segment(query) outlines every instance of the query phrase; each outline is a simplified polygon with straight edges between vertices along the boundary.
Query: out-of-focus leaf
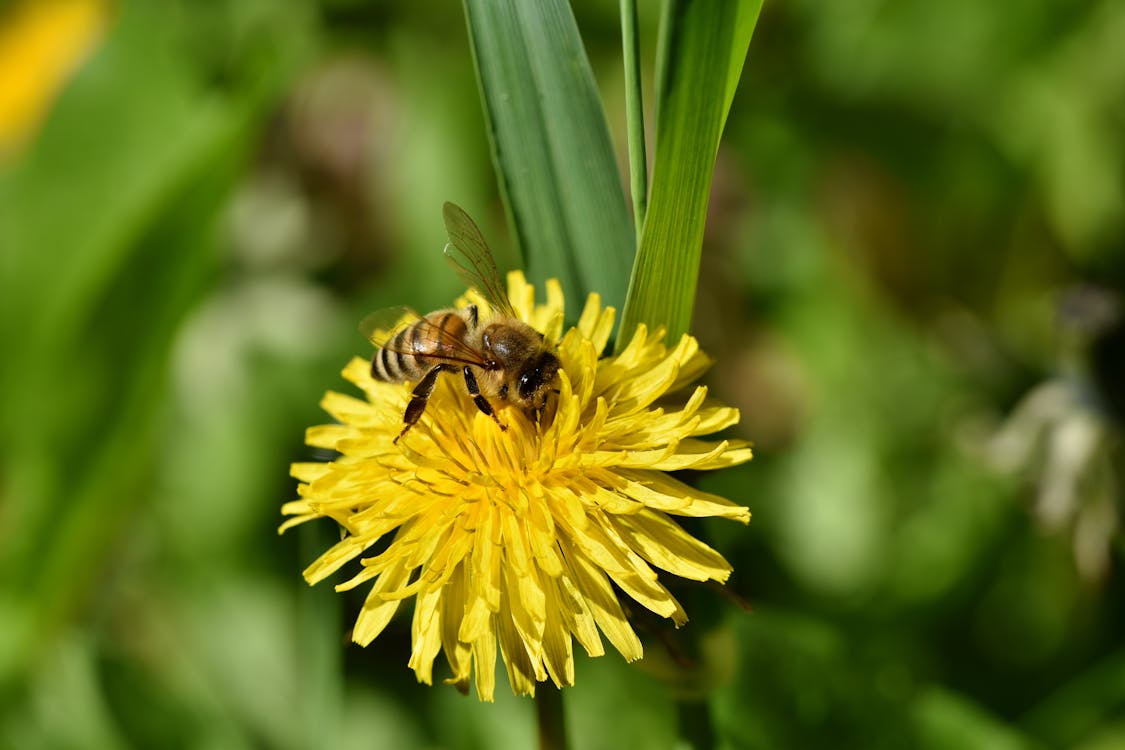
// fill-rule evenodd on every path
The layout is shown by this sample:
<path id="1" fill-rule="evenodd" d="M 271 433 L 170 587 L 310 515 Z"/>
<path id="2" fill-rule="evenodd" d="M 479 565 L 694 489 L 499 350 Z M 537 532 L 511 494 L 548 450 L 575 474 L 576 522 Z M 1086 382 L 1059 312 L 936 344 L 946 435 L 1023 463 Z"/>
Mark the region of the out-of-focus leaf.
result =
<path id="1" fill-rule="evenodd" d="M 669 749 L 677 746 L 678 736 L 676 707 L 669 693 L 659 681 L 645 674 L 642 663 L 627 664 L 614 655 L 591 659 L 577 653 L 575 687 L 564 692 L 564 710 L 568 720 L 569 740 L 574 750 L 609 750 L 622 747 L 640 747 L 656 749 Z M 646 644 L 646 653 L 662 647 L 657 643 Z"/>
<path id="2" fill-rule="evenodd" d="M 911 729 L 902 709 L 909 696 L 910 674 L 897 655 L 881 646 L 873 650 L 831 624 L 797 612 L 757 607 L 753 614 L 732 617 L 739 652 L 733 660 L 734 679 L 716 691 L 710 703 L 720 746 L 744 748 L 891 748 L 913 747 Z"/>
<path id="3" fill-rule="evenodd" d="M 514 694 L 502 684 L 496 692 L 494 703 L 485 707 L 473 697 L 467 699 L 448 686 L 436 690 L 430 699 L 432 716 L 437 718 L 430 721 L 435 740 L 434 745 L 459 750 L 482 750 L 493 747 L 531 747 L 535 745 L 535 709 L 532 701 Z M 540 689 L 553 689 L 553 686 L 541 686 Z"/>
<path id="4" fill-rule="evenodd" d="M 1011 727 L 962 696 L 943 689 L 934 687 L 923 691 L 915 703 L 914 716 L 918 724 L 919 746 L 928 750 L 1028 750 L 1039 746 Z"/>
<path id="5" fill-rule="evenodd" d="M 4 723 L 0 725 L 0 747 L 37 749 L 41 748 L 82 747 L 122 748 L 130 746 L 116 725 L 114 716 L 107 703 L 98 671 L 99 654 L 97 641 L 79 632 L 69 632 L 59 639 L 58 647 L 44 661 L 41 669 L 28 684 L 26 703 L 18 711 L 4 711 Z"/>
<path id="6" fill-rule="evenodd" d="M 670 0 L 662 24 L 655 150 L 649 205 L 632 275 L 618 341 L 620 347 L 638 323 L 666 326 L 672 340 L 690 328 L 713 168 L 721 135 L 761 5 L 761 0 L 718 2 Z"/>
<path id="7" fill-rule="evenodd" d="M 587 57 L 568 3 L 564 0 L 465 0 L 465 11 L 477 69 L 494 162 L 513 232 L 533 280 L 559 277 L 569 299 L 581 302 L 588 290 L 601 293 L 604 301 L 621 309 L 635 246 L 635 237 L 605 117 Z"/>
<path id="8" fill-rule="evenodd" d="M 304 743 L 307 747 L 324 746 L 339 747 L 344 692 L 342 677 L 342 651 L 339 647 L 338 635 L 342 630 L 341 603 L 329 587 L 308 587 L 300 592 L 296 637 L 298 642 L 300 677 L 298 684 L 300 703 L 303 715 L 300 725 L 305 734 Z M 319 550 L 324 548 L 330 533 L 323 525 L 306 524 L 299 531 L 302 559 L 313 559 Z"/>
<path id="9" fill-rule="evenodd" d="M 5 521 L 0 530 L 0 581 L 22 627 L 0 646 L 0 654 L 19 655 L 0 664 L 0 682 L 49 643 L 59 623 L 74 612 L 103 566 L 111 541 L 144 495 L 169 352 L 178 324 L 217 265 L 215 235 L 222 202 L 245 158 L 250 127 L 279 80 L 254 74 L 243 84 L 212 88 L 206 69 L 183 56 L 168 7 L 126 3 L 103 47 L 74 79 L 28 153 L 0 177 L 0 243 L 6 259 L 0 285 L 0 331 L 6 347 L 0 383 L 7 400 L 0 421 L 0 477 Z"/>
<path id="10" fill-rule="evenodd" d="M 1098 727 L 1111 723 L 1125 701 L 1125 650 L 1119 650 L 1107 656 L 1058 689 L 1053 694 L 1027 714 L 1021 723 L 1027 730 L 1054 747 L 1075 747 Z"/>

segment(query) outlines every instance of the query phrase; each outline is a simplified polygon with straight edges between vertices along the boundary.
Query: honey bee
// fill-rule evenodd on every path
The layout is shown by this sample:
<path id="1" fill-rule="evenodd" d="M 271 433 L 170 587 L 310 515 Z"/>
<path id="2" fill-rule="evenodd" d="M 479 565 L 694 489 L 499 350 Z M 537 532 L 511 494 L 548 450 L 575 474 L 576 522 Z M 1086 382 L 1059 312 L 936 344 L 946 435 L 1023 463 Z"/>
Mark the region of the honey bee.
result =
<path id="1" fill-rule="evenodd" d="M 492 418 L 502 431 L 508 428 L 496 413 L 499 406 L 515 406 L 539 423 L 550 394 L 559 392 L 553 387 L 561 363 L 541 333 L 519 319 L 510 302 L 491 253 L 478 227 L 459 206 L 446 202 L 442 212 L 450 242 L 443 251 L 462 281 L 476 290 L 486 299 L 492 312 L 483 319 L 476 305 L 438 310 L 422 316 L 402 306 L 370 314 L 359 327 L 377 349 L 371 360 L 371 374 L 374 379 L 392 383 L 416 382 L 404 414 L 404 426 L 393 442 L 397 443 L 421 417 L 441 373 L 460 373 L 467 393 L 481 412 Z"/>

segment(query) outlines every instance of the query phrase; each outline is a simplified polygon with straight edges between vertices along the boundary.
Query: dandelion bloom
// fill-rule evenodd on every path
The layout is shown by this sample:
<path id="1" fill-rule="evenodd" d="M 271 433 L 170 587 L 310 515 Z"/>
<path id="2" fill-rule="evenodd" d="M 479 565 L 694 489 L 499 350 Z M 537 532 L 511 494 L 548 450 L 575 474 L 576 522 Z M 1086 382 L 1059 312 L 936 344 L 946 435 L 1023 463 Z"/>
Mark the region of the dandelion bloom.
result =
<path id="1" fill-rule="evenodd" d="M 342 374 L 366 393 L 366 401 L 330 391 L 321 406 L 340 423 L 310 428 L 307 443 L 341 454 L 329 463 L 294 463 L 292 473 L 300 482 L 298 500 L 284 504 L 285 528 L 324 516 L 340 524 L 344 537 L 303 572 L 311 585 L 363 554 L 360 571 L 336 590 L 373 582 L 353 631 L 354 641 L 366 646 L 384 629 L 404 600 L 415 596 L 410 664 L 420 681 L 431 685 L 434 659 L 443 650 L 453 672 L 448 681 L 464 691 L 473 680 L 480 699 L 493 700 L 497 648 L 516 694 L 534 694 L 536 683 L 550 679 L 559 687 L 574 681 L 573 639 L 593 657 L 604 654 L 601 634 L 629 661 L 642 657 L 642 646 L 621 608 L 614 585 L 638 603 L 680 626 L 687 618 L 681 606 L 658 579 L 655 567 L 688 579 L 726 581 L 732 568 L 721 555 L 683 531 L 669 516 L 722 517 L 748 523 L 750 511 L 724 498 L 697 491 L 664 473 L 682 469 L 718 469 L 751 459 L 750 447 L 741 441 L 709 442 L 697 439 L 737 423 L 738 410 L 706 401 L 706 387 L 686 389 L 710 364 L 693 337 L 685 336 L 670 349 L 661 333 L 638 328 L 621 354 L 600 359 L 613 327 L 614 312 L 591 294 L 577 325 L 562 335 L 563 295 L 557 283 L 548 282 L 546 304 L 534 304 L 534 290 L 520 273 L 508 277 L 509 295 L 517 315 L 557 344 L 560 365 L 556 414 L 541 427 L 514 409 L 501 410 L 507 432 L 478 410 L 455 377 L 441 378 L 419 423 L 396 445 L 410 388 L 371 379 L 368 361 L 353 358 Z M 487 303 L 472 291 L 467 298 L 487 310 Z"/>

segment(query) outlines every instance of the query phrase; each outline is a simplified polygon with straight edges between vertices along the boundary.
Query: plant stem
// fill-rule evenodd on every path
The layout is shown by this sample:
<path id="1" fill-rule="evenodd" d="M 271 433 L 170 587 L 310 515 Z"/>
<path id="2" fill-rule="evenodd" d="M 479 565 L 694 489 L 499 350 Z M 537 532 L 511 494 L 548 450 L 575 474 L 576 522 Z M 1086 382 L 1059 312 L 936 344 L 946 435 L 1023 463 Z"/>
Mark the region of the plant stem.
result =
<path id="1" fill-rule="evenodd" d="M 561 691 L 549 685 L 542 685 L 536 692 L 534 701 L 536 706 L 538 729 L 538 745 L 540 750 L 566 750 L 567 746 L 566 730 L 564 718 Z"/>
<path id="2" fill-rule="evenodd" d="M 636 236 L 639 243 L 647 208 L 647 165 L 638 37 L 636 0 L 621 0 L 620 4 L 625 82 L 626 113 L 630 170 L 630 180 Z"/>
<path id="3" fill-rule="evenodd" d="M 304 747 L 334 747 L 339 745 L 343 695 L 343 651 L 340 646 L 342 628 L 339 598 L 330 587 L 301 587 L 297 602 L 297 635 L 300 647 L 299 651 L 301 727 Z M 340 538 L 333 539 L 335 529 L 329 529 L 326 524 L 304 524 L 298 529 L 300 558 L 304 560 L 313 559 L 317 553 Z"/>

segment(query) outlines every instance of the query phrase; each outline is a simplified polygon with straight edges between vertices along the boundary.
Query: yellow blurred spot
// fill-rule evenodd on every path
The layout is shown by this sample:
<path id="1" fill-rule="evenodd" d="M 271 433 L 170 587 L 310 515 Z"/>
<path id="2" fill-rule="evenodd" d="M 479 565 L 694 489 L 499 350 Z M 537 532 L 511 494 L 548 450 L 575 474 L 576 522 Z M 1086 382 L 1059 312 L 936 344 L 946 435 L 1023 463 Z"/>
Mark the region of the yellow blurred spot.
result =
<path id="1" fill-rule="evenodd" d="M 100 0 L 28 0 L 10 9 L 0 21 L 0 159 L 11 155 L 35 130 L 63 85 L 101 38 L 108 14 L 107 4 Z"/>

